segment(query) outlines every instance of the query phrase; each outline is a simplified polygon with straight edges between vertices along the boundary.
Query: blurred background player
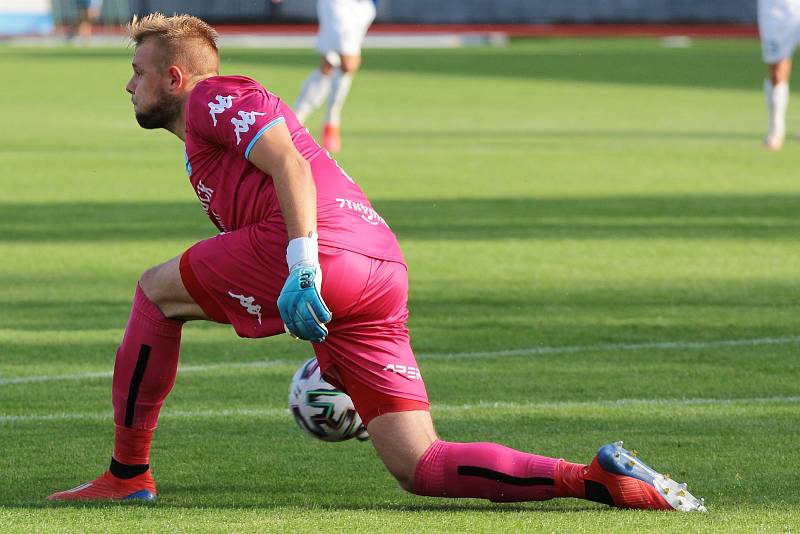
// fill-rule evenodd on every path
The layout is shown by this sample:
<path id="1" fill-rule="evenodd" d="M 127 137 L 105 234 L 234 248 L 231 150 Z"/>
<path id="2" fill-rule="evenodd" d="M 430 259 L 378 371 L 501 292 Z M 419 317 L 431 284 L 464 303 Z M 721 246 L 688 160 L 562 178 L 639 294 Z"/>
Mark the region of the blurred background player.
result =
<path id="1" fill-rule="evenodd" d="M 359 68 L 361 61 L 361 47 L 368 29 L 376 15 L 376 0 L 318 0 L 317 9 L 319 28 L 316 49 L 321 57 L 320 67 L 312 72 L 302 86 L 294 110 L 299 120 L 304 123 L 310 114 L 327 100 L 327 109 L 324 123 L 322 140 L 324 148 L 331 152 L 338 152 L 341 147 L 340 134 L 341 112 L 350 89 L 353 77 Z"/>
<path id="2" fill-rule="evenodd" d="M 77 12 L 75 27 L 70 32 L 70 37 L 78 36 L 82 38 L 86 38 L 91 37 L 93 28 L 99 18 L 100 12 L 102 8 L 102 0 L 74 0 L 74 4 Z"/>
<path id="3" fill-rule="evenodd" d="M 800 40 L 800 0 L 758 0 L 758 23 L 762 46 L 763 59 L 768 66 L 768 76 L 764 81 L 764 89 L 769 118 L 769 129 L 764 141 L 766 147 L 772 150 L 779 150 L 783 145 L 786 131 L 785 118 L 789 97 L 789 81 L 792 63 L 792 55 L 796 46 Z"/>

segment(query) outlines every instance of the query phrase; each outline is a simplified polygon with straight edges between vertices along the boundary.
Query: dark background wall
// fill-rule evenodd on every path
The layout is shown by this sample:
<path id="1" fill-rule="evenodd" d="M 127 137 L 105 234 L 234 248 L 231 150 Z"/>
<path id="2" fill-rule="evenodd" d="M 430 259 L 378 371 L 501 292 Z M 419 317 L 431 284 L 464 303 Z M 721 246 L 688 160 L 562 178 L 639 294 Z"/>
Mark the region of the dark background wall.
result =
<path id="1" fill-rule="evenodd" d="M 380 0 L 377 21 L 389 23 L 600 23 L 622 22 L 627 23 L 754 23 L 756 19 L 756 0 Z M 192 13 L 213 23 L 228 22 L 277 23 L 286 22 L 316 22 L 316 0 L 284 0 L 278 5 L 266 0 L 105 0 L 103 7 L 103 19 L 107 22 L 120 22 L 121 17 L 125 20 L 132 14 L 144 14 L 154 11 L 168 13 Z M 68 15 L 74 0 L 54 0 L 56 12 Z"/>

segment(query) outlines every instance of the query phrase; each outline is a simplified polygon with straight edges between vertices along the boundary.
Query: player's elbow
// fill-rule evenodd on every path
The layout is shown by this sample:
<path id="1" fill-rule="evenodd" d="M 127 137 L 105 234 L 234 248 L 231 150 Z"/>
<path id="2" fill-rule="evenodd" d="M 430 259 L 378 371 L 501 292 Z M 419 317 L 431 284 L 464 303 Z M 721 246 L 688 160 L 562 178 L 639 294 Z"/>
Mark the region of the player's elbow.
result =
<path id="1" fill-rule="evenodd" d="M 288 155 L 284 158 L 279 167 L 272 172 L 273 179 L 276 180 L 286 181 L 286 183 L 291 183 L 304 182 L 313 183 L 313 177 L 310 164 L 299 153 L 294 155 Z"/>
<path id="2" fill-rule="evenodd" d="M 298 174 L 303 176 L 313 181 L 313 177 L 311 167 L 308 161 L 299 154 L 298 153 L 291 163 Z"/>

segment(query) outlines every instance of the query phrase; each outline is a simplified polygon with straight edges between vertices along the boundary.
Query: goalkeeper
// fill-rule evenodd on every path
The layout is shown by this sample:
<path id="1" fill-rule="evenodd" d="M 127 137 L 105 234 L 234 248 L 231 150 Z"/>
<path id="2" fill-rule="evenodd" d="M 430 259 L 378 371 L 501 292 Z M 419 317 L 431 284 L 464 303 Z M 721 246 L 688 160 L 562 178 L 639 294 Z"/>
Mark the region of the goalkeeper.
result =
<path id="1" fill-rule="evenodd" d="M 408 283 L 406 266 L 395 236 L 352 179 L 315 142 L 287 105 L 252 79 L 241 76 L 220 76 L 215 30 L 196 17 L 153 14 L 131 22 L 128 30 L 135 45 L 132 76 L 127 85 L 138 124 L 147 129 L 166 129 L 185 142 L 186 172 L 201 205 L 220 234 L 195 244 L 176 258 L 144 271 L 136 287 L 130 317 L 116 356 L 112 386 L 115 438 L 109 469 L 94 480 L 48 497 L 57 501 L 112 500 L 155 500 L 157 492 L 151 472 L 149 452 L 161 407 L 175 382 L 183 323 L 195 319 L 230 324 L 241 337 L 259 338 L 288 332 L 311 343 L 326 379 L 348 393 L 368 430 L 378 455 L 403 488 L 420 496 L 475 497 L 498 501 L 528 501 L 571 496 L 625 508 L 696 510 L 703 505 L 672 481 L 647 467 L 618 444 L 604 445 L 589 466 L 514 450 L 494 443 L 452 443 L 437 438 L 423 380 L 411 349 L 406 325 Z"/>

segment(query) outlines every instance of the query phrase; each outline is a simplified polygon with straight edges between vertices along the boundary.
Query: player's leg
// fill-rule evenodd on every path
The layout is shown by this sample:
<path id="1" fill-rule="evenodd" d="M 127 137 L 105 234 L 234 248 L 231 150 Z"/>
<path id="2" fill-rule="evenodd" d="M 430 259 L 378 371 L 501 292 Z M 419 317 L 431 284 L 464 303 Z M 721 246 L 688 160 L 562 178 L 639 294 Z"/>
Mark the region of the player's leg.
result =
<path id="1" fill-rule="evenodd" d="M 703 503 L 689 494 L 684 485 L 679 485 L 648 467 L 618 444 L 610 444 L 602 447 L 590 465 L 571 463 L 564 460 L 519 451 L 494 443 L 456 443 L 437 439 L 428 411 L 403 411 L 377 416 L 368 423 L 367 428 L 373 445 L 389 471 L 406 491 L 425 496 L 460 498 L 481 498 L 496 502 L 542 501 L 557 497 L 572 497 L 590 500 L 617 507 L 638 509 L 696 511 L 705 510 Z"/>
<path id="2" fill-rule="evenodd" d="M 496 443 L 484 442 L 463 443 L 444 441 L 437 437 L 426 403 L 385 393 L 360 382 L 358 375 L 342 365 L 336 365 L 335 379 L 347 390 L 367 427 L 373 446 L 389 471 L 405 490 L 423 496 L 458 498 L 481 498 L 496 502 L 540 501 L 560 497 L 574 497 L 623 508 L 678 510 L 685 511 L 704 510 L 703 503 L 689 494 L 685 487 L 652 470 L 616 443 L 603 446 L 589 466 L 517 450 Z M 392 361 L 402 361 L 406 369 L 410 367 L 408 356 Z M 398 383 L 397 392 L 401 394 L 414 393 L 402 391 L 403 383 Z"/>
<path id="3" fill-rule="evenodd" d="M 775 63 L 768 65 L 768 76 L 764 81 L 764 90 L 769 120 L 768 132 L 764 141 L 766 147 L 772 150 L 779 150 L 784 143 L 786 132 L 785 118 L 788 106 L 789 96 L 789 81 L 791 69 L 791 58 L 785 58 Z"/>
<path id="4" fill-rule="evenodd" d="M 361 60 L 360 54 L 341 54 L 340 59 L 340 67 L 333 72 L 327 111 L 324 121 L 323 138 L 323 146 L 332 153 L 338 152 L 341 148 L 341 113 L 350 90 L 354 76 L 360 66 Z"/>
<path id="5" fill-rule="evenodd" d="M 113 381 L 114 422 L 116 427 L 114 450 L 110 470 L 97 479 L 74 489 L 52 495 L 53 500 L 139 499 L 152 500 L 156 493 L 149 467 L 149 452 L 160 409 L 175 381 L 182 326 L 185 320 L 208 319 L 233 326 L 238 335 L 245 337 L 264 337 L 284 332 L 276 301 L 287 273 L 284 257 L 285 244 L 270 238 L 260 238 L 259 228 L 248 227 L 198 242 L 181 256 L 145 272 L 137 285 L 130 317 L 122 342 L 117 352 Z"/>
<path id="6" fill-rule="evenodd" d="M 520 452 L 495 443 L 460 443 L 444 441 L 437 438 L 429 411 L 404 411 L 379 415 L 366 425 L 373 445 L 387 468 L 405 490 L 419 495 L 456 498 L 463 497 L 482 498 L 494 501 L 522 501 L 545 500 L 560 496 L 570 496 L 567 489 L 559 493 L 556 483 L 559 462 L 567 464 L 561 460 Z M 576 467 L 570 473 L 582 470 L 583 465 L 571 464 Z"/>
<path id="7" fill-rule="evenodd" d="M 314 70 L 303 83 L 298 97 L 293 107 L 295 113 L 300 122 L 304 123 L 309 116 L 326 101 L 331 89 L 332 72 L 338 64 L 337 44 L 338 38 L 337 30 L 334 24 L 337 0 L 318 0 L 316 7 L 319 25 L 317 39 L 315 48 L 321 59 L 319 68 Z"/>
<path id="8" fill-rule="evenodd" d="M 769 122 L 767 134 L 764 139 L 765 146 L 773 151 L 782 148 L 785 137 L 785 118 L 789 97 L 789 76 L 791 68 L 791 59 L 796 43 L 800 26 L 800 10 L 795 2 L 787 0 L 758 0 L 758 23 L 761 40 L 763 61 L 768 65 L 768 76 L 764 81 L 764 90 Z"/>
<path id="9" fill-rule="evenodd" d="M 304 123 L 309 116 L 327 100 L 331 90 L 331 83 L 333 67 L 329 61 L 323 55 L 319 69 L 314 70 L 303 83 L 298 97 L 293 107 L 295 113 L 300 122 Z"/>
<path id="10" fill-rule="evenodd" d="M 331 152 L 338 152 L 341 148 L 341 113 L 350 91 L 353 78 L 361 64 L 361 47 L 367 31 L 375 17 L 375 5 L 369 1 L 350 0 L 346 2 L 341 2 L 333 14 L 337 30 L 336 50 L 339 54 L 339 65 L 332 75 L 331 88 L 326 116 L 324 121 L 323 138 L 323 146 Z"/>
<path id="11" fill-rule="evenodd" d="M 182 283 L 179 270 L 179 257 L 145 271 L 137 284 L 130 315 L 121 344 L 117 350 L 112 385 L 115 431 L 114 449 L 109 470 L 98 479 L 68 491 L 56 493 L 50 496 L 51 500 L 135 499 L 140 500 L 153 500 L 157 493 L 149 467 L 149 452 L 161 406 L 172 388 L 176 378 L 182 327 L 185 320 L 207 318 L 203 311 L 191 298 Z"/>

